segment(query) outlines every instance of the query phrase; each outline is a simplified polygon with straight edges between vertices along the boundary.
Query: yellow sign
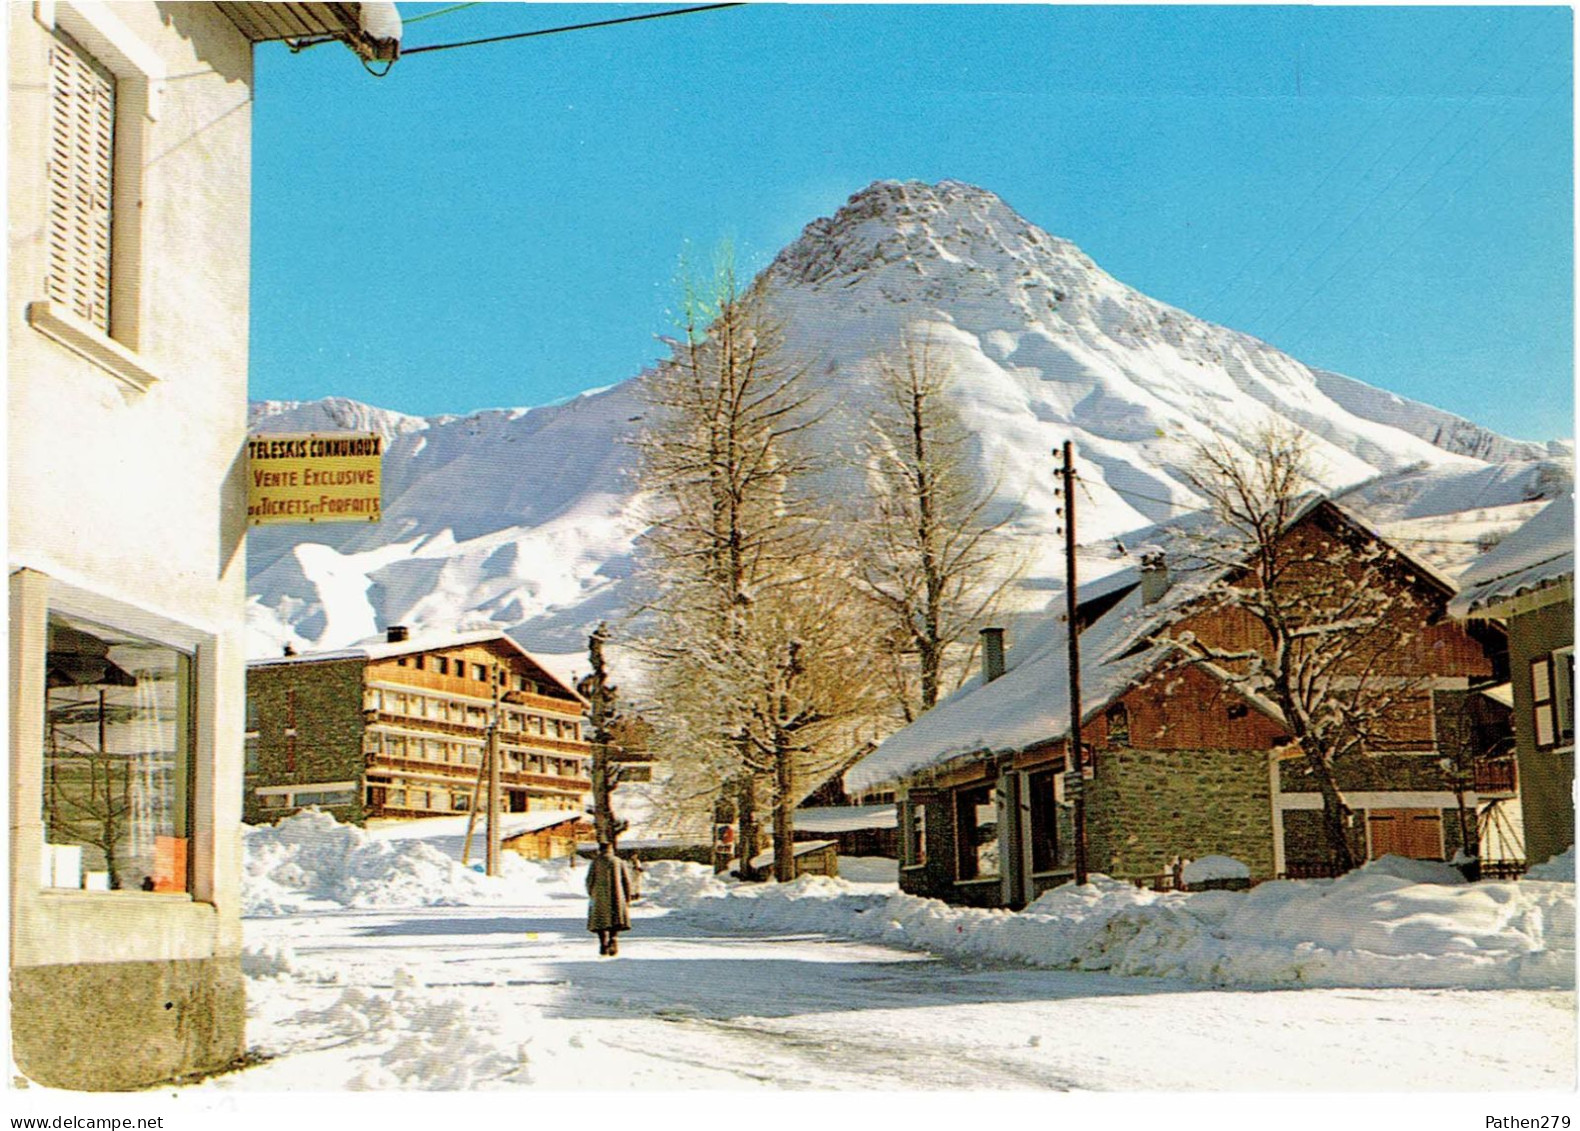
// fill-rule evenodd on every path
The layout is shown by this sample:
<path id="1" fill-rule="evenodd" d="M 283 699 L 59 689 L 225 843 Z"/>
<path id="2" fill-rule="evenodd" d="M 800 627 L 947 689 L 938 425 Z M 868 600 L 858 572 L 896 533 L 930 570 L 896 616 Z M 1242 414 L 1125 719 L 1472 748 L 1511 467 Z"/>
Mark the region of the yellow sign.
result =
<path id="1" fill-rule="evenodd" d="M 371 433 L 265 433 L 248 438 L 249 525 L 333 522 L 375 522 L 380 521 L 382 437 Z"/>

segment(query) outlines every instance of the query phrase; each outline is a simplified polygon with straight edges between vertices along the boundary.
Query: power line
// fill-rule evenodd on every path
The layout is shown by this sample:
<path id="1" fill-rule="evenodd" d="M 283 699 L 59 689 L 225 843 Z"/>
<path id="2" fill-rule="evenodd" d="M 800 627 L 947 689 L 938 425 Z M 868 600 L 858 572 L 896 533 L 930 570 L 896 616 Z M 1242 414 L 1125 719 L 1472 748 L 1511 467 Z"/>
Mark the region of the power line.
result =
<path id="1" fill-rule="evenodd" d="M 573 31 L 663 18 L 745 5 L 742 0 L 732 3 L 717 3 L 634 16 L 571 25 L 445 44 L 430 45 L 403 50 L 402 58 L 422 53 L 490 44 Z"/>
<path id="2" fill-rule="evenodd" d="M 1541 114 L 1551 100 L 1562 91 L 1558 90 L 1549 93 L 1538 102 L 1534 110 L 1513 130 L 1505 130 L 1502 142 L 1489 152 L 1480 164 L 1456 183 L 1455 189 L 1473 179 L 1532 121 Z M 1269 338 L 1275 336 L 1319 294 L 1368 248 L 1363 245 L 1350 255 L 1318 286 L 1309 291 L 1269 333 Z M 1455 190 L 1441 195 L 1437 204 L 1387 255 L 1380 257 L 1372 270 L 1356 281 L 1355 286 L 1367 281 L 1385 265 L 1394 261 L 1392 256 L 1454 198 Z M 1388 216 L 1384 224 L 1390 222 L 1412 202 L 1437 174 L 1458 158 L 1468 145 L 1477 138 L 1473 136 L 1467 140 L 1403 201 Z"/>
<path id="3" fill-rule="evenodd" d="M 457 4 L 438 10 L 411 17 L 404 17 L 402 26 L 409 26 L 416 23 L 446 15 L 476 6 L 477 2 Z"/>
<path id="4" fill-rule="evenodd" d="M 1341 243 L 1394 186 L 1405 173 L 1415 168 L 1431 147 L 1439 141 L 1502 72 L 1495 70 L 1486 76 L 1474 91 L 1456 106 L 1454 110 L 1407 160 L 1397 167 L 1384 185 L 1350 219 L 1343 228 L 1303 269 L 1288 276 L 1281 286 L 1272 276 L 1277 274 L 1290 259 L 1285 258 L 1269 277 L 1269 283 L 1279 289 L 1258 305 L 1258 320 L 1271 317 L 1292 288 L 1298 287 L 1306 294 L 1295 309 L 1303 308 L 1315 292 L 1307 289 L 1303 281 L 1324 256 L 1338 248 Z M 1517 55 L 1541 34 L 1539 27 L 1521 40 L 1514 50 Z M 1439 166 L 1417 187 L 1417 191 L 1431 181 L 1443 167 Z M 1482 127 L 1473 125 L 1466 143 L 1476 139 Z M 1279 322 L 1279 329 L 1294 315 L 1292 311 Z M 1263 337 L 1270 338 L 1276 329 Z M 1363 177 L 1370 175 L 1371 168 Z"/>
<path id="5" fill-rule="evenodd" d="M 1319 192 L 1336 178 L 1339 171 L 1360 148 L 1365 141 L 1375 135 L 1371 128 L 1363 127 L 1343 154 L 1327 173 L 1317 180 L 1299 204 L 1288 211 L 1288 215 L 1298 217 L 1306 214 L 1308 206 L 1315 202 Z M 1233 292 L 1236 284 L 1253 265 L 1271 255 L 1282 240 L 1275 234 L 1269 238 L 1260 249 L 1247 258 L 1209 302 L 1208 307 L 1214 306 Z M 1376 167 L 1381 158 L 1394 149 L 1389 138 L 1362 174 L 1350 182 L 1352 188 L 1358 188 Z M 1308 244 L 1313 237 L 1327 221 L 1326 216 L 1310 229 L 1280 263 L 1280 267 Z M 1466 66 L 1485 48 L 1478 40 L 1451 70 L 1456 79 Z M 1386 122 L 1405 95 L 1402 87 L 1377 116 L 1377 120 Z M 1424 121 L 1429 109 L 1410 119 L 1403 133 L 1411 132 L 1418 121 Z M 1276 270 L 1267 273 L 1270 280 L 1276 274 Z M 1253 295 L 1262 289 L 1256 286 Z M 1331 215 L 1341 210 L 1335 207 Z"/>

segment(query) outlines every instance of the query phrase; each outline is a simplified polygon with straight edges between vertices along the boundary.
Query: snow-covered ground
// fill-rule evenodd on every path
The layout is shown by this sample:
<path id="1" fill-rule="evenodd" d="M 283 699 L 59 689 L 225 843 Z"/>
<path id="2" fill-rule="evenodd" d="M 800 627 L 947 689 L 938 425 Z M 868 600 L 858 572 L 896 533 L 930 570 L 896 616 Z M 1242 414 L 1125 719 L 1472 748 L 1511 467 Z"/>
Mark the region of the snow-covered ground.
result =
<path id="1" fill-rule="evenodd" d="M 697 1089 L 875 1092 L 928 1093 L 957 1090 L 1141 1093 L 1312 1093 L 1411 1092 L 1412 1113 L 1436 1093 L 1540 1092 L 1508 1113 L 1532 1114 L 1572 1103 L 1576 1079 L 1573 853 L 1526 881 L 1466 885 L 1444 866 L 1385 860 L 1341 880 L 1262 884 L 1249 893 L 1155 894 L 1102 879 L 1049 893 L 1019 914 L 955 908 L 898 894 L 890 861 L 842 861 L 853 880 L 807 877 L 787 885 L 724 884 L 700 866 L 652 862 L 619 959 L 600 959 L 584 924 L 583 870 L 565 861 L 537 865 L 506 854 L 506 874 L 494 880 L 459 865 L 456 838 L 371 835 L 313 811 L 247 834 L 245 954 L 253 1067 L 168 1094 L 179 1109 L 275 1119 L 306 1091 L 338 1113 L 354 1102 L 404 1127 L 426 1122 L 422 1091 L 501 1093 L 533 1088 L 536 1113 L 546 1091 L 644 1093 L 611 1112 L 696 1112 L 675 1099 Z M 770 1127 L 807 1106 L 756 1105 Z M 1294 1127 L 1316 1109 L 1303 1098 L 1283 1121 Z M 894 1114 L 848 1098 L 838 1110 Z M 584 1102 L 548 1108 L 574 1119 Z"/>

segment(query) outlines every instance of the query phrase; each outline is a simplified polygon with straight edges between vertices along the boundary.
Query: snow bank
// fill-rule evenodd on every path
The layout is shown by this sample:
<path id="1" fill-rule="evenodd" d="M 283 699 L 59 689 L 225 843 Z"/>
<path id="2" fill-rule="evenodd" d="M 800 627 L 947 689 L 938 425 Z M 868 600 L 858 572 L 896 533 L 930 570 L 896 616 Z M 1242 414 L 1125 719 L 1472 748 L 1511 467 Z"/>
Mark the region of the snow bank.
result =
<path id="1" fill-rule="evenodd" d="M 243 914 L 248 916 L 281 915 L 337 908 L 375 909 L 432 906 L 490 905 L 531 902 L 533 891 L 556 867 L 535 866 L 513 853 L 502 853 L 502 877 L 488 878 L 420 839 L 382 839 L 354 826 L 339 823 L 332 815 L 310 807 L 272 826 L 244 828 Z"/>
<path id="2" fill-rule="evenodd" d="M 1575 853 L 1574 846 L 1570 846 L 1565 852 L 1529 869 L 1525 878 L 1535 880 L 1562 881 L 1573 883 L 1575 876 Z"/>
<path id="3" fill-rule="evenodd" d="M 953 907 L 936 900 L 861 892 L 843 881 L 807 876 L 789 884 L 753 886 L 722 882 L 697 865 L 653 864 L 648 870 L 648 898 L 719 930 L 814 930 L 974 960 L 1021 962 L 1046 967 L 1177 978 L 1213 985 L 1477 988 L 1570 988 L 1574 986 L 1574 884 L 1541 880 L 1469 884 L 1448 865 L 1384 858 L 1337 880 L 1268 882 L 1246 892 L 1156 893 L 1097 875 L 1085 886 L 1068 885 L 1049 891 L 1020 913 Z"/>
<path id="4" fill-rule="evenodd" d="M 1385 857 L 1336 880 L 1273 881 L 1244 892 L 1155 893 L 1101 876 L 1048 891 L 1020 913 L 957 907 L 895 892 L 892 885 L 807 875 L 791 883 L 753 885 L 721 880 L 705 866 L 658 860 L 645 866 L 644 906 L 655 904 L 717 930 L 814 932 L 885 943 L 957 958 L 1182 979 L 1211 985 L 1571 989 L 1575 984 L 1573 849 L 1516 882 L 1466 883 L 1458 870 L 1446 864 Z M 421 840 L 380 840 L 314 809 L 245 834 L 244 909 L 248 916 L 287 915 L 321 910 L 531 904 L 580 890 L 567 861 L 529 862 L 506 852 L 502 877 L 487 878 Z M 295 957 L 287 950 L 262 950 L 242 956 L 248 975 L 260 979 L 292 974 Z M 1203 862 L 1211 872 L 1231 872 L 1230 862 Z"/>

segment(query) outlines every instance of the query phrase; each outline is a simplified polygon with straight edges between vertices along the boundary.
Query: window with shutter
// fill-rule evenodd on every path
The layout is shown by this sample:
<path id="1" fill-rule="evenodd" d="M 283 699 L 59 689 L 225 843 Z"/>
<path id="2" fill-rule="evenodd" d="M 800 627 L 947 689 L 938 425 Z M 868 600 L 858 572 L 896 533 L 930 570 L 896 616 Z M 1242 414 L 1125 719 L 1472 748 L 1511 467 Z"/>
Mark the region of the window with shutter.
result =
<path id="1" fill-rule="evenodd" d="M 116 83 L 113 74 L 63 33 L 58 33 L 49 51 L 50 130 L 48 166 L 49 215 L 46 296 L 107 335 L 110 327 L 111 221 Z"/>
<path id="2" fill-rule="evenodd" d="M 1556 736 L 1556 718 L 1553 682 L 1553 666 L 1551 656 L 1544 656 L 1531 662 L 1532 717 L 1535 746 L 1546 747 L 1554 744 Z"/>
<path id="3" fill-rule="evenodd" d="M 1559 742 L 1572 745 L 1574 737 L 1573 702 L 1574 666 L 1574 655 L 1572 647 L 1553 652 L 1553 669 L 1556 724 Z"/>

